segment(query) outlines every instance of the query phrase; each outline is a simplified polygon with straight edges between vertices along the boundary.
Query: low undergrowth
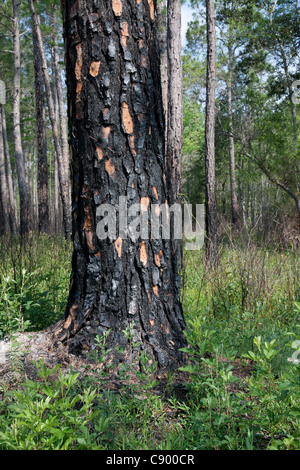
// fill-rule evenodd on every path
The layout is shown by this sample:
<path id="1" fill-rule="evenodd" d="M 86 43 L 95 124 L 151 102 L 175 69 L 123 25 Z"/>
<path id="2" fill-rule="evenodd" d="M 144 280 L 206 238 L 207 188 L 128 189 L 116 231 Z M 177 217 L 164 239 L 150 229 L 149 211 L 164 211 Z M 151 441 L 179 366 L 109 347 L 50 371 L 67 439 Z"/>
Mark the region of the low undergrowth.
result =
<path id="1" fill-rule="evenodd" d="M 14 366 L 18 379 L 12 384 L 0 383 L 0 449 L 55 449 L 63 450 L 88 449 L 135 450 L 142 449 L 171 450 L 218 449 L 241 450 L 272 449 L 300 449 L 299 419 L 300 415 L 300 330 L 299 253 L 271 251 L 261 247 L 247 245 L 242 248 L 237 246 L 226 247 L 222 252 L 219 266 L 213 269 L 206 266 L 202 252 L 186 253 L 184 283 L 182 291 L 183 305 L 186 318 L 189 362 L 179 371 L 170 371 L 164 378 L 156 376 L 156 364 L 150 364 L 146 355 L 138 357 L 143 369 L 137 374 L 135 364 L 125 364 L 120 371 L 104 370 L 101 365 L 106 354 L 105 337 L 97 339 L 98 345 L 87 362 L 78 369 L 74 366 L 66 368 L 61 365 L 51 368 L 42 361 L 34 363 L 35 374 L 27 375 L 17 343 L 12 353 Z M 2 247 L 0 295 L 0 338 L 11 336 L 17 331 L 35 331 L 46 327 L 62 316 L 69 281 L 70 248 L 65 242 L 48 237 L 32 238 L 31 245 L 21 247 L 15 240 L 14 249 L 6 250 Z M 124 333 L 132 343 L 131 329 Z"/>

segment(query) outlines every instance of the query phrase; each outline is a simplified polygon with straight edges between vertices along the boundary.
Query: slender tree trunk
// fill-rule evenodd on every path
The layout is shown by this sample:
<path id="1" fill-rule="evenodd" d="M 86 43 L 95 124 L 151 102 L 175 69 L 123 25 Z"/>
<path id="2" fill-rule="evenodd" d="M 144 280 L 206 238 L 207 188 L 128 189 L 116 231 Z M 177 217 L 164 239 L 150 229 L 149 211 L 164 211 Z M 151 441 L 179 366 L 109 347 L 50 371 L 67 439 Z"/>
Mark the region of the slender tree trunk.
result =
<path id="1" fill-rule="evenodd" d="M 215 17 L 214 0 L 206 0 L 207 43 L 207 74 L 206 97 L 205 139 L 205 175 L 206 181 L 205 185 L 206 235 L 206 257 L 209 263 L 213 264 L 217 262 L 218 258 L 217 229 L 216 197 L 215 190 L 215 94 L 216 64 L 216 45 L 215 22 Z"/>
<path id="2" fill-rule="evenodd" d="M 4 105 L 1 105 L 2 122 L 3 136 L 4 147 L 6 159 L 7 179 L 8 193 L 9 197 L 10 219 L 10 226 L 12 234 L 16 235 L 17 231 L 17 203 L 15 194 L 13 186 L 12 176 L 12 172 L 10 159 L 9 144 L 8 146 L 7 131 L 6 122 L 5 109 Z"/>
<path id="3" fill-rule="evenodd" d="M 61 142 L 62 155 L 63 159 L 64 171 L 67 179 L 69 182 L 69 150 L 67 128 L 67 121 L 65 113 L 65 107 L 63 89 L 60 66 L 59 65 L 59 54 L 57 42 L 57 34 L 54 34 L 53 39 L 54 44 L 52 48 L 53 60 L 53 69 L 54 73 L 53 76 L 55 84 L 57 100 L 59 119 Z M 55 30 L 56 27 L 56 5 L 54 5 L 53 22 L 53 26 Z"/>
<path id="4" fill-rule="evenodd" d="M 54 155 L 54 221 L 55 233 L 58 234 L 60 230 L 60 219 L 59 200 L 59 186 L 58 169 L 58 165 L 56 153 Z"/>
<path id="5" fill-rule="evenodd" d="M 33 219 L 33 203 L 32 182 L 32 177 L 31 179 L 32 173 L 32 147 L 28 147 L 28 148 L 27 152 L 24 152 L 25 161 L 26 175 L 26 180 L 28 191 L 28 212 L 29 230 L 32 231 L 34 222 Z"/>
<path id="6" fill-rule="evenodd" d="M 22 236 L 28 233 L 28 194 L 26 182 L 24 159 L 23 154 L 21 133 L 20 114 L 20 99 L 21 89 L 20 85 L 21 73 L 20 48 L 20 32 L 19 17 L 18 0 L 13 0 L 14 32 L 14 78 L 13 101 L 13 123 L 14 147 L 15 157 L 18 179 L 18 183 L 20 199 L 20 231 Z"/>
<path id="7" fill-rule="evenodd" d="M 167 160 L 168 176 L 170 195 L 171 200 L 177 201 L 182 191 L 182 157 L 181 153 L 182 149 L 182 75 L 181 52 L 181 0 L 168 0 L 167 39 L 168 73 L 168 90 L 167 133 Z"/>
<path id="8" fill-rule="evenodd" d="M 168 66 L 167 33 L 167 0 L 157 0 L 157 19 L 158 39 L 160 55 L 160 69 L 162 89 L 162 102 L 166 133 L 166 139 L 165 146 L 167 141 L 167 127 L 168 105 Z M 166 146 L 165 151 L 166 153 Z"/>
<path id="9" fill-rule="evenodd" d="M 282 43 L 278 40 L 280 48 L 280 52 L 283 64 L 283 65 L 285 76 L 286 85 L 288 89 L 288 98 L 290 103 L 291 121 L 293 129 L 293 138 L 295 145 L 296 151 L 297 149 L 297 133 L 298 129 L 295 103 L 293 101 L 293 95 L 292 80 L 290 75 L 289 70 L 288 64 L 285 52 Z"/>
<path id="10" fill-rule="evenodd" d="M 40 51 L 37 42 L 36 32 L 32 31 L 34 58 L 35 82 L 35 96 L 36 118 L 37 147 L 38 155 L 38 225 L 40 233 L 49 233 L 49 210 L 48 187 L 48 173 L 47 150 L 46 125 L 46 116 L 44 92 L 44 83 L 42 69 L 42 64 Z"/>
<path id="11" fill-rule="evenodd" d="M 35 148 L 34 150 L 33 157 L 33 161 L 32 166 L 33 164 L 32 173 L 32 178 L 33 198 L 33 212 L 35 224 L 35 229 L 38 229 L 40 233 L 39 223 L 38 202 L 38 188 L 37 183 L 38 185 L 37 178 L 37 170 L 36 172 L 37 166 L 37 162 Z M 49 229 L 49 221 L 48 223 L 48 231 Z"/>
<path id="12" fill-rule="evenodd" d="M 68 240 L 70 236 L 71 228 L 71 217 L 69 201 L 69 184 L 68 177 L 65 173 L 65 167 L 63 161 L 63 157 L 59 138 L 58 125 L 55 113 L 47 65 L 41 32 L 39 24 L 39 18 L 35 11 L 33 0 L 28 0 L 32 18 L 33 27 L 37 40 L 37 44 L 40 52 L 41 58 L 44 82 L 47 101 L 53 136 L 54 144 L 58 160 L 58 169 L 59 173 L 60 189 L 63 211 L 63 217 L 65 236 Z"/>
<path id="13" fill-rule="evenodd" d="M 87 0 L 79 2 L 64 1 L 64 35 L 66 43 L 66 66 L 68 90 L 68 109 L 72 151 L 72 193 L 74 249 L 70 290 L 65 319 L 56 326 L 54 333 L 60 340 L 68 342 L 71 351 L 88 351 L 93 345 L 95 335 L 110 331 L 106 344 L 111 350 L 112 359 L 130 361 L 136 359 L 141 351 L 145 352 L 164 369 L 182 361 L 183 356 L 179 349 L 185 344 L 183 330 L 185 326 L 180 301 L 179 288 L 170 248 L 172 240 L 162 239 L 159 235 L 147 237 L 146 224 L 142 224 L 143 231 L 135 238 L 129 226 L 127 230 L 119 225 L 113 234 L 113 226 L 107 238 L 100 236 L 102 203 L 109 204 L 127 219 L 125 209 L 119 198 L 124 196 L 129 211 L 133 203 L 143 203 L 142 212 L 147 221 L 150 233 L 154 226 L 150 213 L 151 203 L 157 206 L 168 201 L 164 160 L 164 132 L 154 3 L 144 0 L 100 1 Z M 125 357 L 116 351 L 115 346 L 125 346 Z M 132 341 L 123 333 L 126 329 L 131 331 Z"/>
<path id="14" fill-rule="evenodd" d="M 10 210 L 9 203 L 8 188 L 6 176 L 5 165 L 4 149 L 3 140 L 3 129 L 1 124 L 0 127 L 0 187 L 2 207 L 2 211 L 3 211 L 1 223 L 3 232 L 8 234 L 10 230 L 9 217 Z M 2 114 L 0 110 L 0 123 L 2 123 Z"/>
<path id="15" fill-rule="evenodd" d="M 235 169 L 235 149 L 233 131 L 233 125 L 232 102 L 232 94 L 233 58 L 233 52 L 232 47 L 233 46 L 229 45 L 228 50 L 228 68 L 227 91 L 228 108 L 229 130 L 229 160 L 230 176 L 231 198 L 231 204 L 232 222 L 234 226 L 237 226 L 239 221 L 237 194 L 236 172 Z"/>
<path id="16" fill-rule="evenodd" d="M 176 203 L 181 204 L 182 184 L 182 121 L 183 117 L 182 100 L 182 74 L 181 51 L 181 0 L 168 0 L 167 5 L 167 85 L 168 87 L 167 108 L 166 156 L 167 178 L 169 185 L 169 199 L 171 204 Z M 172 247 L 172 255 L 179 271 L 183 270 L 183 262 L 182 245 L 181 240 L 174 240 Z M 174 227 L 173 215 L 171 219 L 172 229 Z M 165 93 L 164 88 L 165 84 L 163 81 L 163 93 Z"/>
<path id="17" fill-rule="evenodd" d="M 54 152 L 54 217 L 55 225 L 54 223 L 55 231 L 56 235 L 61 232 L 62 223 L 61 216 L 59 192 L 59 179 L 58 164 L 58 160 L 56 152 Z M 53 96 L 54 110 L 57 121 L 59 121 L 58 102 L 56 83 L 54 79 L 52 84 L 53 88 Z M 53 70 L 54 72 L 54 61 L 52 61 Z M 52 60 L 53 58 L 53 47 L 52 49 Z"/>

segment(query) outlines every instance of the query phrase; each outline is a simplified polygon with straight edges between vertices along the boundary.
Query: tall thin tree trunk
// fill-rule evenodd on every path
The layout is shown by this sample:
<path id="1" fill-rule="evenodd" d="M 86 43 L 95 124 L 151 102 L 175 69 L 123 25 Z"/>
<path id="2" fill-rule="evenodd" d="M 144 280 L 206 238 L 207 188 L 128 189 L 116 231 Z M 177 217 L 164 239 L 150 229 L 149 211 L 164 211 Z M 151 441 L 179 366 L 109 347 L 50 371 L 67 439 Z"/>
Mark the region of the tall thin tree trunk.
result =
<path id="1" fill-rule="evenodd" d="M 37 39 L 34 29 L 32 33 L 34 57 L 35 85 L 36 126 L 37 141 L 38 163 L 38 227 L 40 233 L 49 233 L 49 209 L 48 186 L 48 173 L 47 150 L 46 125 L 46 116 L 44 92 L 44 83 L 42 69 L 42 64 L 40 51 L 37 43 Z"/>
<path id="2" fill-rule="evenodd" d="M 183 331 L 184 323 L 180 301 L 180 294 L 170 248 L 172 240 L 163 240 L 159 234 L 148 238 L 144 232 L 132 238 L 132 231 L 118 226 L 118 233 L 110 232 L 108 237 L 99 235 L 102 218 L 98 213 L 102 211 L 104 202 L 124 215 L 127 224 L 126 210 L 118 198 L 125 196 L 129 211 L 132 204 L 143 203 L 142 211 L 147 220 L 149 232 L 154 228 L 150 212 L 151 205 L 159 206 L 168 200 L 164 159 L 164 130 L 154 3 L 150 1 L 116 0 L 109 2 L 105 0 L 76 2 L 65 0 L 64 5 L 64 35 L 66 42 L 66 61 L 69 125 L 72 148 L 72 194 L 74 247 L 71 284 L 65 319 L 55 327 L 55 335 L 69 345 L 71 351 L 84 352 L 93 347 L 95 335 L 110 331 L 105 345 L 111 349 L 111 359 L 130 362 L 144 352 L 162 368 L 174 367 L 184 358 L 180 349 L 185 342 Z M 114 349 L 116 345 L 126 347 L 124 356 Z M 130 332 L 133 338 L 130 342 L 124 331 Z"/>
<path id="3" fill-rule="evenodd" d="M 18 0 L 13 0 L 14 46 L 14 78 L 13 101 L 13 121 L 14 149 L 18 180 L 19 193 L 20 197 L 20 231 L 22 236 L 28 233 L 28 192 L 26 182 L 25 169 L 22 145 L 20 115 L 20 100 L 21 88 L 20 84 L 21 74 L 20 45 L 20 30 L 19 17 Z"/>
<path id="4" fill-rule="evenodd" d="M 71 216 L 69 200 L 69 186 L 68 175 L 66 175 L 61 146 L 59 138 L 58 125 L 55 113 L 47 65 L 46 59 L 40 27 L 40 22 L 34 7 L 33 0 L 28 0 L 32 18 L 33 27 L 37 40 L 37 44 L 40 52 L 46 96 L 47 99 L 49 115 L 51 123 L 55 150 L 57 155 L 60 187 L 63 212 L 63 218 L 65 237 L 69 240 L 71 229 Z"/>
<path id="5" fill-rule="evenodd" d="M 60 66 L 59 65 L 59 52 L 57 42 L 57 34 L 53 34 L 53 41 L 54 45 L 52 46 L 53 62 L 53 73 L 54 84 L 56 91 L 58 111 L 60 131 L 61 141 L 62 156 L 63 160 L 64 170 L 67 179 L 69 182 L 69 149 L 68 142 L 67 123 L 67 119 L 65 113 L 65 107 L 63 89 Z M 57 16 L 56 18 L 56 5 L 53 5 L 54 12 L 52 20 L 54 31 L 56 27 Z"/>
<path id="6" fill-rule="evenodd" d="M 170 196 L 172 201 L 177 201 L 182 191 L 182 157 L 181 153 L 182 149 L 182 75 L 181 52 L 181 0 L 168 0 L 167 21 L 167 46 L 168 68 L 168 92 L 167 131 L 167 167 L 169 172 L 168 176 Z"/>
<path id="7" fill-rule="evenodd" d="M 54 217 L 55 225 L 54 223 L 55 230 L 55 234 L 60 233 L 61 229 L 61 212 L 60 207 L 61 209 L 59 194 L 59 181 L 58 164 L 58 160 L 56 152 L 54 152 Z M 58 123 L 59 118 L 58 105 L 58 101 L 56 84 L 55 79 L 52 84 L 53 90 L 53 99 L 55 115 Z M 54 73 L 54 61 L 52 61 L 53 71 Z M 52 54 L 52 60 L 53 58 L 53 52 Z M 53 47 L 51 50 L 53 51 Z"/>
<path id="8" fill-rule="evenodd" d="M 34 149 L 32 166 L 33 164 L 32 171 L 32 179 L 33 199 L 33 213 L 35 224 L 35 231 L 37 228 L 40 232 L 39 228 L 39 224 L 38 203 L 38 188 L 37 183 L 38 185 L 37 178 L 37 170 L 36 172 L 37 166 L 37 162 L 35 148 Z M 48 230 L 49 228 L 49 223 L 48 225 Z"/>
<path id="9" fill-rule="evenodd" d="M 59 201 L 59 185 L 58 170 L 58 166 L 56 152 L 54 155 L 54 221 L 55 233 L 58 234 L 60 230 L 60 220 Z"/>
<path id="10" fill-rule="evenodd" d="M 15 192 L 13 187 L 12 172 L 11 165 L 9 148 L 7 136 L 7 131 L 6 120 L 5 109 L 4 105 L 1 105 L 2 122 L 3 136 L 4 147 L 6 159 L 7 179 L 8 192 L 9 196 L 10 218 L 10 225 L 12 234 L 16 235 L 17 231 L 17 204 Z"/>
<path id="11" fill-rule="evenodd" d="M 214 0 L 206 0 L 206 13 L 207 35 L 207 68 L 206 91 L 206 106 L 205 129 L 205 202 L 206 236 L 205 240 L 206 246 L 206 258 L 210 264 L 215 264 L 218 260 L 217 225 L 216 200 L 215 187 L 215 91 L 216 69 L 216 44 L 215 21 L 215 15 Z"/>
<path id="12" fill-rule="evenodd" d="M 9 215 L 10 211 L 9 204 L 8 188 L 6 176 L 5 165 L 4 149 L 3 140 L 3 129 L 1 124 L 0 127 L 0 190 L 1 194 L 0 194 L 2 206 L 2 220 L 0 222 L 2 226 L 3 233 L 9 233 L 10 229 L 9 219 Z M 2 123 L 1 110 L 0 112 L 0 123 Z"/>
<path id="13" fill-rule="evenodd" d="M 229 45 L 228 50 L 228 68 L 227 91 L 228 110 L 229 130 L 229 160 L 230 176 L 231 198 L 231 206 L 232 222 L 234 226 L 237 226 L 239 221 L 238 203 L 237 196 L 237 185 L 236 181 L 235 160 L 235 149 L 233 131 L 233 125 L 232 102 L 232 94 L 233 62 L 234 59 L 233 54 L 233 50 L 231 45 Z"/>
<path id="14" fill-rule="evenodd" d="M 160 55 L 160 70 L 162 89 L 162 101 L 164 118 L 165 122 L 166 135 L 166 139 L 165 146 L 167 141 L 167 128 L 168 106 L 168 66 L 167 33 L 167 0 L 157 0 L 157 20 L 158 40 Z"/>
<path id="15" fill-rule="evenodd" d="M 182 74 L 181 51 L 181 0 L 168 0 L 167 5 L 167 81 L 168 91 L 167 104 L 166 161 L 169 198 L 171 204 L 176 203 L 181 204 L 182 184 L 182 111 Z M 183 262 L 182 245 L 181 240 L 173 240 L 172 254 L 176 267 L 180 272 L 183 268 Z M 173 214 L 170 221 L 173 228 L 174 226 Z M 163 84 L 163 94 L 165 84 Z"/>

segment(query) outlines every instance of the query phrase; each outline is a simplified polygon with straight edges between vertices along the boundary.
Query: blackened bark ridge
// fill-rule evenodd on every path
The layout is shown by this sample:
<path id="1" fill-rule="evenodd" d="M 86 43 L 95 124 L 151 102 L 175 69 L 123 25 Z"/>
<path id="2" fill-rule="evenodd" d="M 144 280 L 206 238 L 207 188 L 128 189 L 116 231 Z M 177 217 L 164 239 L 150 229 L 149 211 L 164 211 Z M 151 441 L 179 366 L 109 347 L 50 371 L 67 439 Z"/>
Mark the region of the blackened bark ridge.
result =
<path id="1" fill-rule="evenodd" d="M 184 322 L 180 300 L 180 287 L 175 261 L 171 255 L 171 240 L 122 238 L 99 240 L 96 234 L 96 208 L 104 202 L 118 206 L 119 196 L 127 196 L 127 204 L 142 203 L 148 207 L 149 233 L 151 228 L 150 204 L 163 204 L 168 200 L 164 156 L 164 128 L 154 5 L 152 0 L 70 0 L 64 2 L 64 25 L 68 94 L 69 133 L 72 152 L 72 197 L 74 250 L 69 298 L 64 319 L 55 326 L 54 333 L 60 340 L 68 342 L 71 352 L 83 352 L 93 347 L 94 336 L 110 329 L 107 347 L 129 345 L 123 330 L 133 323 L 133 342 L 142 344 L 138 349 L 145 349 L 162 369 L 182 362 L 183 354 L 178 350 L 185 345 Z"/>

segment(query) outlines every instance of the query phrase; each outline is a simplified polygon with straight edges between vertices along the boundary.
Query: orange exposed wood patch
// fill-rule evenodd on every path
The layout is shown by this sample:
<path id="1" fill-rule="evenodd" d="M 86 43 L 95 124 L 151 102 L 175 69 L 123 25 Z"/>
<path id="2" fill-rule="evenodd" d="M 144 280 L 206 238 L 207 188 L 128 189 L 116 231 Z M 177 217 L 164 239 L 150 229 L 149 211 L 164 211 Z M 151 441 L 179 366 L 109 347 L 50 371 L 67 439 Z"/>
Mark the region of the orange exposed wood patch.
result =
<path id="1" fill-rule="evenodd" d="M 111 177 L 114 177 L 115 175 L 115 167 L 112 162 L 111 159 L 112 158 L 108 158 L 110 159 L 105 162 L 105 166 L 106 170 Z"/>
<path id="2" fill-rule="evenodd" d="M 153 292 L 157 297 L 158 295 L 158 286 L 156 285 L 157 286 L 153 286 Z"/>
<path id="3" fill-rule="evenodd" d="M 83 62 L 82 57 L 82 46 L 79 42 L 79 44 L 77 44 L 76 49 L 77 57 L 75 67 L 75 74 L 76 78 L 78 81 L 81 80 L 81 71 Z"/>
<path id="4" fill-rule="evenodd" d="M 124 47 L 127 47 L 127 37 L 129 37 L 128 28 L 128 24 L 129 23 L 125 22 L 122 24 L 121 37 L 121 42 Z"/>
<path id="5" fill-rule="evenodd" d="M 76 90 L 76 100 L 79 101 L 80 101 L 82 87 L 82 83 L 81 81 L 77 83 Z"/>
<path id="6" fill-rule="evenodd" d="M 141 207 L 141 211 L 143 212 L 147 212 L 149 204 L 149 198 L 147 197 L 142 197 L 140 201 Z"/>
<path id="7" fill-rule="evenodd" d="M 150 11 L 150 17 L 153 21 L 155 17 L 154 13 L 155 11 L 154 7 L 154 3 L 153 0 L 148 0 L 149 7 Z"/>
<path id="8" fill-rule="evenodd" d="M 120 258 L 122 254 L 122 242 L 123 242 L 121 237 L 117 237 L 119 238 L 115 241 L 115 247 L 118 254 L 119 259 Z"/>
<path id="9" fill-rule="evenodd" d="M 70 316 L 69 316 L 65 322 L 64 324 L 64 328 L 67 329 L 68 329 L 71 323 L 72 319 Z"/>
<path id="10" fill-rule="evenodd" d="M 83 228 L 84 228 L 86 240 L 88 245 L 91 250 L 94 250 L 95 248 L 93 240 L 94 233 L 93 226 L 90 213 L 90 209 L 89 206 L 86 206 L 86 211 L 85 209 L 86 215 Z"/>
<path id="11" fill-rule="evenodd" d="M 76 45 L 76 49 L 77 57 L 75 67 L 75 74 L 77 82 L 76 91 L 76 101 L 80 101 L 82 87 L 81 74 L 82 66 L 83 62 L 82 55 L 82 47 L 80 43 Z"/>
<path id="12" fill-rule="evenodd" d="M 127 103 L 125 102 L 123 102 L 122 107 L 122 119 L 124 128 L 126 133 L 129 134 L 133 134 L 133 122 L 129 111 L 129 107 Z"/>
<path id="13" fill-rule="evenodd" d="M 96 77 L 98 75 L 101 62 L 99 61 L 93 61 L 90 67 L 90 71 L 89 72 L 91 76 Z"/>
<path id="14" fill-rule="evenodd" d="M 153 321 L 155 320 L 149 319 L 149 322 L 151 326 L 154 326 L 155 322 Z"/>
<path id="15" fill-rule="evenodd" d="M 112 7 L 114 12 L 116 16 L 121 16 L 122 14 L 122 5 L 123 5 L 121 0 L 112 0 Z"/>
<path id="16" fill-rule="evenodd" d="M 144 241 L 141 243 L 140 252 L 140 261 L 142 262 L 143 266 L 146 266 L 147 264 L 147 254 L 145 242 Z"/>
<path id="17" fill-rule="evenodd" d="M 144 46 L 144 40 L 143 39 L 139 39 L 139 47 L 141 50 Z"/>
<path id="18" fill-rule="evenodd" d="M 98 146 L 96 148 L 98 160 L 102 160 L 103 158 L 103 153 L 102 149 Z"/>
<path id="19" fill-rule="evenodd" d="M 158 194 L 157 190 L 155 186 L 153 186 L 152 189 L 156 199 L 158 199 Z"/>
<path id="20" fill-rule="evenodd" d="M 131 152 L 134 153 L 132 154 L 136 156 L 137 153 L 135 149 L 134 144 L 135 140 L 134 135 L 130 135 L 129 137 L 129 141 Z"/>
<path id="21" fill-rule="evenodd" d="M 159 268 L 161 265 L 161 258 L 159 254 L 157 252 L 154 256 L 155 262 L 155 263 Z"/>
<path id="22" fill-rule="evenodd" d="M 68 329 L 73 319 L 74 320 L 75 320 L 78 308 L 78 306 L 79 306 L 77 302 L 75 302 L 70 309 L 68 317 L 64 324 L 64 328 L 67 329 Z"/>

